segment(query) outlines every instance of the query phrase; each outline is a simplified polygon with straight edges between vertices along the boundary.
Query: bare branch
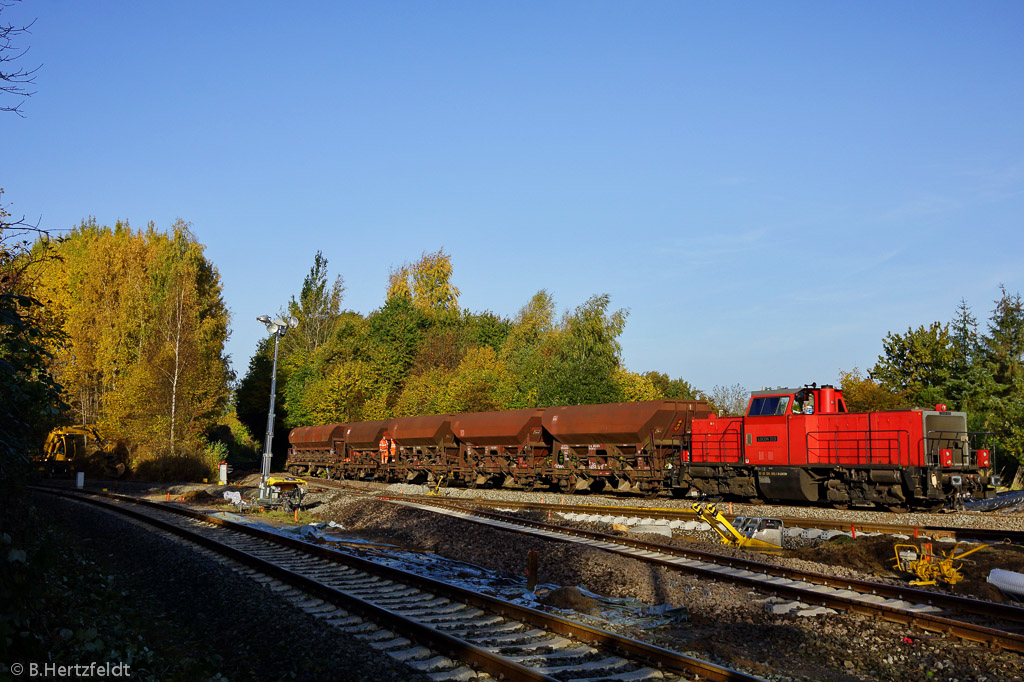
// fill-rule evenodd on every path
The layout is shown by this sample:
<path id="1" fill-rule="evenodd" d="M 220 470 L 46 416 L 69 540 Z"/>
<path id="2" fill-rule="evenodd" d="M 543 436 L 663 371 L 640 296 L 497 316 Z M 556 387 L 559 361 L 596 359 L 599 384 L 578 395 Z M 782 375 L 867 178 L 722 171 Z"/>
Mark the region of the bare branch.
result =
<path id="1" fill-rule="evenodd" d="M 19 26 L 8 23 L 0 23 L 0 92 L 24 98 L 30 97 L 35 94 L 35 90 L 30 90 L 25 86 L 34 85 L 36 75 L 42 65 L 31 68 L 15 67 L 14 62 L 24 57 L 29 51 L 29 46 L 22 49 L 16 47 L 15 40 L 25 34 L 31 34 L 30 28 L 36 22 L 34 20 L 27 25 Z M 0 112 L 12 112 L 24 118 L 21 109 L 24 99 L 14 106 L 0 105 Z M 0 13 L 12 6 L 17 0 L 0 1 Z"/>

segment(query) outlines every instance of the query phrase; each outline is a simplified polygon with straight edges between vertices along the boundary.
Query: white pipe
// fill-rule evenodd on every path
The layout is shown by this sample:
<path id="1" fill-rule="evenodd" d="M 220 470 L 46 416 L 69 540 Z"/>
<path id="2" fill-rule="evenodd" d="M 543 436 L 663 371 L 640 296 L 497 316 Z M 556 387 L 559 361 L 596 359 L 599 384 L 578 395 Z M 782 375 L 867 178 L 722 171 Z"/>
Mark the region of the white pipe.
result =
<path id="1" fill-rule="evenodd" d="M 1019 599 L 1024 598 L 1024 574 L 1000 569 L 992 569 L 986 581 L 991 583 L 1004 592 L 1008 593 Z"/>

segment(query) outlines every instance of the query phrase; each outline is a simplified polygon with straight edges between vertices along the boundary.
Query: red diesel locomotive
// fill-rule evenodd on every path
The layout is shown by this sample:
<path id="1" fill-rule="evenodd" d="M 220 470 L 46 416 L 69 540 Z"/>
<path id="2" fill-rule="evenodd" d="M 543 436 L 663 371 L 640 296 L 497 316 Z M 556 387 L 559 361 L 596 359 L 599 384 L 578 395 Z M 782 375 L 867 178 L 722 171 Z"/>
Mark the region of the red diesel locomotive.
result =
<path id="1" fill-rule="evenodd" d="M 940 404 L 934 410 L 914 409 L 865 413 L 847 413 L 841 389 L 812 385 L 802 388 L 753 392 L 744 417 L 717 417 L 703 400 L 668 400 L 415 417 L 295 428 L 289 433 L 288 472 L 340 478 L 455 485 L 554 489 L 570 492 L 612 490 L 650 494 L 668 491 L 677 496 L 730 496 L 752 499 L 892 507 L 938 507 L 960 495 L 991 496 L 999 478 L 992 474 L 992 452 L 974 448 L 965 413 L 948 411 Z"/>

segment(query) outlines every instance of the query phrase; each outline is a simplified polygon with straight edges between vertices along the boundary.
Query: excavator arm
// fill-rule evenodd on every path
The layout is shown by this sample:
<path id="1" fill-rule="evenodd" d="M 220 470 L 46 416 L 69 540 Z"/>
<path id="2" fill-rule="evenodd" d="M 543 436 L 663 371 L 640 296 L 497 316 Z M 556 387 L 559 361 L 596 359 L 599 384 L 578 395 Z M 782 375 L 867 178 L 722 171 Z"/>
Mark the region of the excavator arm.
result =
<path id="1" fill-rule="evenodd" d="M 783 547 L 759 539 L 748 537 L 736 529 L 713 503 L 698 503 L 693 504 L 692 508 L 701 520 L 710 525 L 712 530 L 718 534 L 724 544 L 735 547 L 765 551 L 780 551 Z"/>
<path id="2" fill-rule="evenodd" d="M 51 473 L 68 473 L 72 464 L 90 461 L 96 466 L 102 467 L 104 475 L 116 477 L 123 475 L 125 467 L 123 448 L 107 442 L 94 425 L 72 425 L 54 428 L 47 436 L 43 446 L 42 460 L 46 469 Z M 79 447 L 78 437 L 85 438 L 84 447 Z M 94 447 L 89 447 L 89 441 L 94 441 Z"/>

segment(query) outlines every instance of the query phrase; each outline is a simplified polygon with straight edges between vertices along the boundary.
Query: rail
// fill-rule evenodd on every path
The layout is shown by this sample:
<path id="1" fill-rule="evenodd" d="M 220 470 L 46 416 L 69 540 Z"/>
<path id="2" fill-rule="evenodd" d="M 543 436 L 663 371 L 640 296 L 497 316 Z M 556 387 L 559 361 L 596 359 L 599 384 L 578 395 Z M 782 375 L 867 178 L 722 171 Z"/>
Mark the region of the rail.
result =
<path id="1" fill-rule="evenodd" d="M 945 614 L 939 615 L 917 612 L 864 601 L 863 597 L 847 596 L 841 593 L 826 594 L 801 586 L 810 584 L 901 600 L 910 600 L 984 618 L 988 623 L 995 617 L 1013 624 L 1014 630 L 1024 624 L 1024 608 L 909 587 L 834 576 L 741 558 L 573 528 L 519 518 L 502 513 L 474 510 L 472 514 L 518 526 L 598 541 L 609 551 L 668 568 L 700 574 L 718 580 L 728 580 L 813 603 L 864 614 L 903 624 L 914 624 L 926 630 L 948 633 L 969 640 L 997 646 L 1024 654 L 1024 635 L 1017 633 L 976 624 Z M 726 573 L 701 567 L 700 562 L 748 571 L 751 576 L 764 575 L 782 577 L 794 583 L 773 582 L 769 587 L 760 578 Z M 383 499 L 468 511 L 452 501 L 415 499 L 396 496 Z M 670 557 L 686 558 L 697 562 L 692 566 L 684 566 Z M 637 549 L 660 554 L 667 558 L 635 553 Z M 623 549 L 617 550 L 608 548 L 616 545 Z"/>
<path id="2" fill-rule="evenodd" d="M 113 505 L 95 498 L 105 498 L 150 510 L 156 510 L 204 522 L 312 556 L 343 564 L 393 581 L 410 585 L 507 618 L 536 626 L 675 672 L 723 682 L 766 682 L 761 678 L 556 616 L 426 577 L 366 560 L 322 546 L 291 538 L 184 507 L 112 493 L 89 492 L 89 496 L 66 491 L 34 487 L 37 491 L 66 497 L 117 511 L 180 536 L 297 587 L 322 600 L 365 614 L 369 617 L 451 656 L 474 665 L 501 680 L 557 682 L 555 678 L 481 647 L 443 632 L 433 625 L 400 615 L 397 608 L 385 608 L 242 550 L 135 508 Z"/>

